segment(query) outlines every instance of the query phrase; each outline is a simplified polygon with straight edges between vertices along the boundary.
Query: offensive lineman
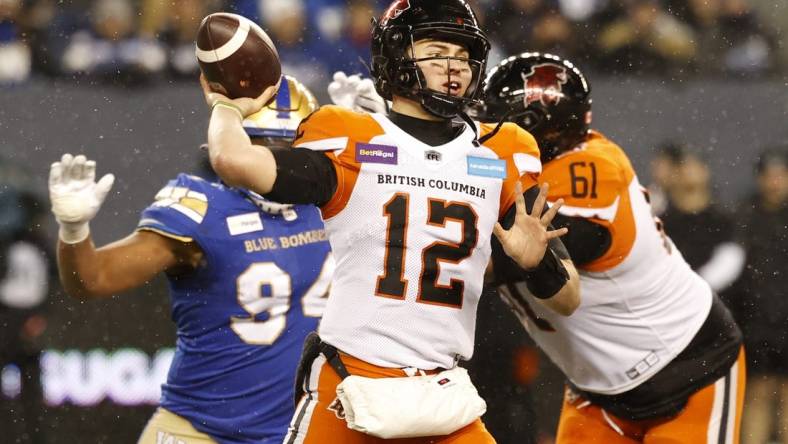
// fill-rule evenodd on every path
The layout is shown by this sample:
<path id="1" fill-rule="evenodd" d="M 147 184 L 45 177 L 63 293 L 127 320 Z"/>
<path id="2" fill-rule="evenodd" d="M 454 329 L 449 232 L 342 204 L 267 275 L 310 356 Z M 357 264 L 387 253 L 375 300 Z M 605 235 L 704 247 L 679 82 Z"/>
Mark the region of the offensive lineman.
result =
<path id="1" fill-rule="evenodd" d="M 534 186 L 541 167 L 537 147 L 531 135 L 508 123 L 498 128 L 472 123 L 463 110 L 477 95 L 490 46 L 465 0 L 398 0 L 392 3 L 372 33 L 373 76 L 378 91 L 393 102 L 391 114 L 358 114 L 327 105 L 301 122 L 293 150 L 271 150 L 254 146 L 239 126 L 243 116 L 257 110 L 268 97 L 230 100 L 209 90 L 203 81 L 207 101 L 213 108 L 208 138 L 212 164 L 224 181 L 254 190 L 276 201 L 314 203 L 320 207 L 338 264 L 319 334 L 323 344 L 339 352 L 339 361 L 350 374 L 378 378 L 402 377 L 417 371 L 429 374 L 456 367 L 457 361 L 472 355 L 476 308 L 490 251 L 493 231 L 510 257 L 504 258 L 510 279 L 524 282 L 546 307 L 568 316 L 579 303 L 576 272 L 557 237 L 565 232 L 547 229 L 560 201 L 541 217 L 544 192 Z M 305 367 L 304 390 L 286 442 L 372 443 L 382 440 L 348 428 L 332 405 L 340 378 L 337 364 L 328 364 L 325 353 L 301 363 Z M 448 435 L 387 442 L 485 443 L 494 441 L 478 419 Z M 526 189 L 533 212 L 526 215 L 521 189 Z M 453 124 L 452 117 L 460 116 L 470 124 Z"/>
<path id="2" fill-rule="evenodd" d="M 142 285 L 161 272 L 166 274 L 170 288 L 173 321 L 178 325 L 176 350 L 158 408 L 140 437 L 139 444 L 176 443 L 204 444 L 281 443 L 293 412 L 293 381 L 304 337 L 316 328 L 323 310 L 334 263 L 317 208 L 309 205 L 284 205 L 267 200 L 253 192 L 181 173 L 157 194 L 154 203 L 144 210 L 134 234 L 96 250 L 90 237 L 88 222 L 95 216 L 115 178 L 108 174 L 95 184 L 95 162 L 65 154 L 60 162 L 53 163 L 50 175 L 50 193 L 53 212 L 59 224 L 58 259 L 61 281 L 69 295 L 85 299 L 106 297 Z M 244 121 L 244 130 L 257 140 L 273 145 L 289 146 L 300 120 L 318 107 L 311 93 L 294 78 L 284 77 L 274 103 Z"/>
<path id="3" fill-rule="evenodd" d="M 652 214 L 648 198 L 623 150 L 600 133 L 589 129 L 591 118 L 590 88 L 583 75 L 572 63 L 550 54 L 526 53 L 506 59 L 490 71 L 485 85 L 483 116 L 489 120 L 506 119 L 531 132 L 539 140 L 544 168 L 538 182 L 550 184 L 548 202 L 565 201 L 553 223 L 570 229 L 563 241 L 579 270 L 583 301 L 572 317 L 560 317 L 543 308 L 519 285 L 502 285 L 501 292 L 537 343 L 569 378 L 556 443 L 652 444 L 683 443 L 738 443 L 745 381 L 745 365 L 741 332 L 728 311 L 706 282 L 693 272 Z"/>

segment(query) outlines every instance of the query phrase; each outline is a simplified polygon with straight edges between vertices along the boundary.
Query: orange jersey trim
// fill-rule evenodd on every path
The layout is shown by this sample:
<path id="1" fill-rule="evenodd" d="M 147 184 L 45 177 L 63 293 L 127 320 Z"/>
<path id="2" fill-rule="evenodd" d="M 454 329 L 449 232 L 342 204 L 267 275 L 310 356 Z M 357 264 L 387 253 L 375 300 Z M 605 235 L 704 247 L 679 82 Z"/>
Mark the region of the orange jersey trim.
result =
<path id="1" fill-rule="evenodd" d="M 582 217 L 607 228 L 611 232 L 612 241 L 608 251 L 601 257 L 579 268 L 587 271 L 600 272 L 613 268 L 623 262 L 633 247 L 636 235 L 636 227 L 629 194 L 629 185 L 635 177 L 635 173 L 629 160 L 623 150 L 600 133 L 592 131 L 584 144 L 573 150 L 560 155 L 546 164 L 538 182 L 549 184 L 548 201 L 553 202 L 563 198 L 564 204 L 560 211 L 565 216 Z"/>
<path id="2" fill-rule="evenodd" d="M 333 217 L 345 208 L 355 186 L 361 166 L 355 159 L 355 149 L 357 143 L 368 143 L 372 138 L 385 133 L 379 124 L 369 115 L 355 112 L 331 105 L 322 107 L 303 120 L 299 126 L 293 146 L 307 148 L 324 152 L 334 165 L 337 178 L 337 188 L 331 199 L 320 208 L 324 219 Z"/>
<path id="3" fill-rule="evenodd" d="M 507 167 L 507 176 L 502 185 L 499 212 L 499 219 L 504 216 L 515 201 L 516 196 L 515 192 L 516 184 L 520 183 L 524 191 L 536 185 L 539 174 L 541 170 L 540 153 L 536 142 L 532 135 L 511 122 L 503 123 L 497 134 L 483 143 L 483 146 L 492 150 L 502 159 L 506 161 Z M 480 138 L 494 130 L 495 124 L 480 124 L 479 131 Z"/>

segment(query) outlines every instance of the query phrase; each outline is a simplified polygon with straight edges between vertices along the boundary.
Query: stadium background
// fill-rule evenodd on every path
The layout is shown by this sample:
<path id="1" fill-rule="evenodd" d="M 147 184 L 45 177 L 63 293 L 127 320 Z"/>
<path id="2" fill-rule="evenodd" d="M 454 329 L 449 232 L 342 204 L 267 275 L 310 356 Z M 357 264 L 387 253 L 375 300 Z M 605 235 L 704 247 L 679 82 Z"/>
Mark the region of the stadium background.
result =
<path id="1" fill-rule="evenodd" d="M 46 178 L 49 165 L 64 152 L 83 153 L 97 161 L 100 174 L 111 172 L 117 176 L 116 186 L 92 226 L 94 238 L 99 245 L 128 234 L 157 190 L 180 171 L 194 171 L 199 163 L 208 115 L 191 65 L 178 62 L 190 48 L 188 33 L 206 12 L 229 9 L 260 19 L 264 27 L 283 22 L 297 27 L 279 35 L 295 42 L 280 51 L 286 70 L 307 82 L 324 104 L 327 100 L 325 88 L 334 69 L 365 73 L 358 58 L 367 46 L 363 18 L 378 14 L 383 2 L 322 0 L 306 1 L 173 2 L 112 0 L 60 2 L 2 0 L 0 6 L 0 66 L 19 63 L 18 54 L 2 50 L 22 43 L 30 49 L 30 71 L 22 76 L 0 70 L 0 132 L 1 180 L 26 187 L 41 196 L 38 206 L 47 211 Z M 631 156 L 640 175 L 648 183 L 648 163 L 658 146 L 667 141 L 687 142 L 702 151 L 711 165 L 716 203 L 732 210 L 753 188 L 753 164 L 760 148 L 781 144 L 788 138 L 788 79 L 783 68 L 788 54 L 783 38 L 788 29 L 788 6 L 765 0 L 711 2 L 722 12 L 728 2 L 745 5 L 748 20 L 733 21 L 737 29 L 749 26 L 741 58 L 729 53 L 738 43 L 719 26 L 710 30 L 694 22 L 687 10 L 694 1 L 492 0 L 476 2 L 496 43 L 492 64 L 504 54 L 531 49 L 553 49 L 574 57 L 586 71 L 593 88 L 594 126 L 622 145 Z M 41 422 L 45 443 L 134 442 L 154 406 L 174 337 L 164 280 L 158 279 L 145 288 L 104 301 L 82 303 L 71 300 L 53 286 L 46 308 L 48 327 L 36 344 L 47 351 L 42 361 L 45 408 Z M 159 66 L 139 68 L 139 62 L 110 59 L 94 66 L 64 61 L 79 31 L 101 41 L 100 19 L 128 18 L 132 26 L 122 38 L 103 38 L 113 44 L 155 41 L 165 58 Z M 599 42 L 612 25 L 637 25 L 637 15 L 619 6 L 626 2 L 631 9 L 642 4 L 683 24 L 694 50 L 681 52 L 678 43 L 663 54 L 645 49 L 658 47 L 659 38 L 612 50 Z M 511 349 L 529 345 L 527 336 L 493 296 L 477 333 L 485 360 L 512 361 Z M 556 422 L 561 391 L 561 376 L 544 359 L 528 394 L 537 401 L 537 427 L 548 435 Z M 19 403 L 19 382 L 10 366 L 3 373 L 0 400 L 0 442 L 34 442 L 21 431 L 25 419 Z M 30 227 L 45 234 L 54 246 L 56 228 L 48 213 Z M 556 39 L 540 39 L 538 32 Z M 763 45 L 752 44 L 760 35 Z M 41 11 L 52 13 L 42 20 Z"/>

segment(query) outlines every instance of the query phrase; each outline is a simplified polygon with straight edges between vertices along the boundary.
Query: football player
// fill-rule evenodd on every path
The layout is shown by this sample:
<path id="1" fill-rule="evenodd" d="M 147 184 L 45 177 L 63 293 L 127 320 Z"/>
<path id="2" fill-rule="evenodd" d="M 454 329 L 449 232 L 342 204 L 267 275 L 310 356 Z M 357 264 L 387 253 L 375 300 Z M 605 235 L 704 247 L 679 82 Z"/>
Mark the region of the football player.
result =
<path id="1" fill-rule="evenodd" d="M 319 353 L 304 353 L 303 395 L 294 416 L 287 443 L 360 443 L 383 442 L 367 433 L 349 428 L 337 403 L 337 387 L 346 375 L 391 379 L 419 373 L 428 375 L 452 368 L 472 355 L 476 312 L 484 274 L 490 256 L 493 231 L 508 255 L 502 260 L 511 280 L 524 282 L 546 307 L 568 316 L 579 303 L 576 273 L 558 238 L 565 230 L 552 230 L 549 224 L 560 203 L 543 213 L 545 190 L 535 186 L 540 169 L 539 152 L 533 137 L 515 125 L 477 125 L 462 111 L 477 98 L 490 44 L 465 0 L 394 0 L 374 28 L 372 39 L 372 75 L 377 91 L 393 102 L 390 114 L 362 114 L 325 105 L 301 123 L 292 151 L 257 147 L 241 129 L 242 118 L 266 102 L 268 93 L 256 99 L 230 99 L 210 91 L 203 78 L 206 101 L 213 108 L 208 137 L 212 166 L 225 181 L 254 190 L 276 201 L 318 204 L 338 263 L 320 332 Z M 467 443 L 494 442 L 479 418 L 451 432 L 406 442 Z M 526 190 L 531 211 L 528 215 L 522 190 Z M 467 123 L 454 123 L 456 115 Z"/>
<path id="2" fill-rule="evenodd" d="M 591 117 L 590 87 L 580 70 L 568 61 L 550 54 L 526 53 L 503 60 L 486 78 L 482 115 L 489 120 L 507 120 L 529 131 L 539 141 L 543 169 L 539 182 L 549 185 L 548 202 L 565 201 L 553 223 L 570 230 L 563 240 L 579 271 L 583 301 L 572 317 L 560 317 L 545 309 L 520 285 L 503 285 L 501 292 L 535 340 L 569 378 L 557 434 L 557 443 L 738 443 L 744 390 L 745 367 L 741 333 L 730 314 L 706 282 L 689 267 L 662 228 L 661 222 L 653 217 L 645 191 L 624 151 L 602 134 L 589 128 Z"/>
<path id="3" fill-rule="evenodd" d="M 169 280 L 173 319 L 178 327 L 176 351 L 158 408 L 139 439 L 140 444 L 169 442 L 208 443 L 282 443 L 293 411 L 293 382 L 304 337 L 316 328 L 323 310 L 334 263 L 318 210 L 312 205 L 284 205 L 266 199 L 249 190 L 184 174 L 169 182 L 142 213 L 137 229 L 128 237 L 96 249 L 91 238 L 88 224 L 98 211 L 114 180 L 110 174 L 95 183 L 95 162 L 66 154 L 52 165 L 49 184 L 53 212 L 60 225 L 58 247 L 59 274 L 66 291 L 74 297 L 89 299 L 106 297 L 143 285 L 160 272 Z M 243 122 L 243 128 L 254 140 L 273 145 L 289 146 L 300 120 L 318 107 L 311 93 L 293 78 L 285 77 L 273 103 Z"/>

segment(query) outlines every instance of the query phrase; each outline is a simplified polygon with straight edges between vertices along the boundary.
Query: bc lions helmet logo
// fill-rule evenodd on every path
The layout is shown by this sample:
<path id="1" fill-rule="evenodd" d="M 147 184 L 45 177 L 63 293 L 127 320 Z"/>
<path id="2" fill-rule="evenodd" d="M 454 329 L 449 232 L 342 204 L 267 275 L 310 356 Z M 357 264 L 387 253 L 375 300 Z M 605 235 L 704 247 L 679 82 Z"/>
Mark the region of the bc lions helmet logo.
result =
<path id="1" fill-rule="evenodd" d="M 410 8 L 410 0 L 397 0 L 392 3 L 384 13 L 381 20 L 381 24 L 384 25 L 391 19 L 395 19 L 405 11 Z"/>
<path id="2" fill-rule="evenodd" d="M 568 80 L 568 76 L 564 67 L 550 63 L 544 63 L 532 67 L 529 73 L 522 72 L 521 75 L 524 82 L 524 104 L 527 108 L 529 104 L 539 101 L 546 106 L 552 104 L 558 104 L 563 96 L 562 85 L 566 84 Z"/>

